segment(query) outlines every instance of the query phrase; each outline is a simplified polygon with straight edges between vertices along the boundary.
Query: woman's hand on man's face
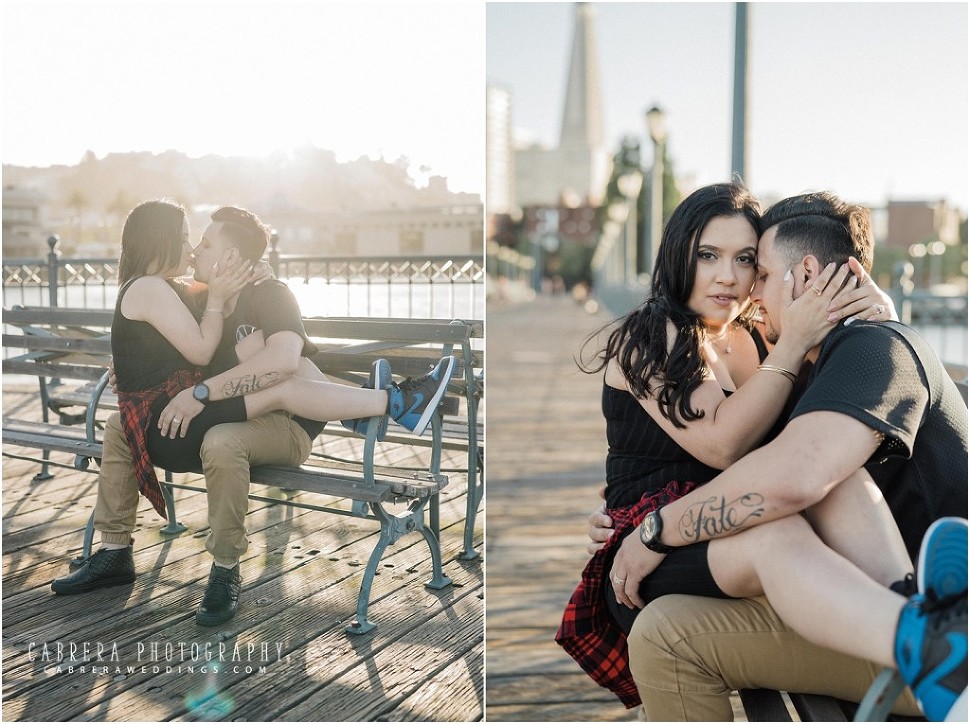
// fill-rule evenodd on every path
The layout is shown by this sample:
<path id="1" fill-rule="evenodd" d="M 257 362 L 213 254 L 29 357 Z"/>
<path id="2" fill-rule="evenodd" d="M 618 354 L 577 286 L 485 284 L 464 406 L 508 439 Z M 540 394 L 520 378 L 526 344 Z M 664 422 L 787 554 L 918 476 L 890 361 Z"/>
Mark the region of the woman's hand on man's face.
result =
<path id="1" fill-rule="evenodd" d="M 842 319 L 855 319 L 874 322 L 898 320 L 893 302 L 889 295 L 879 288 L 857 259 L 850 257 L 847 266 L 855 278 L 855 283 L 846 285 L 834 298 L 829 306 L 829 321 L 836 322 Z"/>

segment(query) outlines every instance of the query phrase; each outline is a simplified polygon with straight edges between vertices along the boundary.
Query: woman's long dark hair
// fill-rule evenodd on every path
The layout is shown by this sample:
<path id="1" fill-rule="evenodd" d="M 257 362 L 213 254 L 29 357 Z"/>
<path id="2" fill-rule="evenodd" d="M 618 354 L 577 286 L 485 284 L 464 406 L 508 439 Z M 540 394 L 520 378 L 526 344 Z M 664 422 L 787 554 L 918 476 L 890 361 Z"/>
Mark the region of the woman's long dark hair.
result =
<path id="1" fill-rule="evenodd" d="M 599 350 L 591 364 L 579 364 L 585 371 L 591 373 L 600 372 L 615 356 L 632 393 L 641 399 L 655 392 L 662 415 L 681 429 L 689 422 L 703 417 L 703 411 L 692 410 L 690 403 L 691 394 L 702 382 L 706 364 L 701 353 L 704 330 L 703 321 L 687 305 L 693 286 L 697 262 L 698 240 L 709 221 L 717 217 L 744 216 L 757 234 L 760 230 L 760 209 L 757 201 L 743 186 L 736 184 L 716 184 L 697 189 L 678 205 L 663 231 L 652 279 L 651 295 L 642 305 L 625 317 L 609 335 L 605 348 Z M 672 321 L 677 331 L 674 343 L 668 354 L 667 320 Z M 748 324 L 756 309 L 751 304 L 738 319 L 741 324 Z M 604 330 L 600 330 L 586 339 L 585 347 Z M 658 385 L 652 389 L 649 384 L 651 378 Z"/>
<path id="2" fill-rule="evenodd" d="M 180 205 L 166 200 L 142 202 L 129 213 L 122 232 L 122 247 L 119 264 L 119 283 L 123 284 L 134 277 L 146 274 L 150 266 L 156 262 L 164 269 L 174 266 L 180 261 L 182 254 L 185 211 Z"/>

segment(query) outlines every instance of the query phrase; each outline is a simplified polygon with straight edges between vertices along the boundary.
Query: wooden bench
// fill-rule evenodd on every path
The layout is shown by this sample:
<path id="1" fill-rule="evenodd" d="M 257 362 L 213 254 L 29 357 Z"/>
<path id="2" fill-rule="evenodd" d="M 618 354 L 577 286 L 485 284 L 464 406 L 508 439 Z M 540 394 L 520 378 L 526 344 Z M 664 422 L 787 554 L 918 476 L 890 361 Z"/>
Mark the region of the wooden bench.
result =
<path id="1" fill-rule="evenodd" d="M 908 717 L 889 713 L 893 705 L 906 686 L 895 670 L 884 669 L 873 683 L 862 701 L 858 704 L 823 695 L 781 692 L 763 689 L 745 689 L 738 691 L 748 722 L 786 722 L 793 721 L 790 710 L 785 700 L 789 701 L 801 721 L 841 722 L 846 721 L 926 721 L 921 717 Z"/>
<path id="2" fill-rule="evenodd" d="M 99 413 L 116 405 L 107 389 L 107 367 L 110 357 L 110 311 L 45 308 L 16 308 L 4 311 L 3 323 L 19 331 L 3 335 L 4 350 L 18 352 L 4 361 L 3 373 L 35 376 L 40 382 L 43 422 L 20 420 L 4 414 L 2 442 L 6 445 L 42 450 L 42 476 L 49 476 L 49 452 L 67 452 L 75 455 L 74 468 L 87 470 L 90 460 L 101 460 Z M 371 424 L 364 442 L 362 460 L 352 466 L 332 464 L 318 455 L 299 468 L 261 466 L 251 469 L 252 482 L 285 490 L 337 496 L 339 502 L 322 506 L 250 494 L 253 499 L 378 520 L 381 531 L 364 572 L 357 607 L 357 618 L 346 630 L 360 634 L 374 628 L 366 616 L 371 586 L 384 550 L 402 536 L 415 531 L 423 536 L 430 549 L 433 573 L 427 586 L 438 590 L 452 583 L 443 573 L 438 534 L 437 495 L 449 481 L 440 471 L 443 430 L 442 415 L 433 415 L 431 440 L 421 442 L 431 447 L 429 470 L 405 475 L 390 469 L 375 468 L 376 424 Z M 330 374 L 360 381 L 374 359 L 388 349 L 400 349 L 408 362 L 405 371 L 424 372 L 429 365 L 458 345 L 463 352 L 456 365 L 456 386 L 471 401 L 467 425 L 477 465 L 477 406 L 482 376 L 472 365 L 480 365 L 481 355 L 471 350 L 470 337 L 481 334 L 481 324 L 426 322 L 418 335 L 409 337 L 399 330 L 390 340 L 381 340 L 380 334 L 391 334 L 391 326 L 405 327 L 411 322 L 348 320 L 306 320 L 316 338 L 339 330 L 339 339 L 321 339 L 322 352 L 316 356 Z M 166 473 L 164 486 L 169 524 L 161 531 L 172 535 L 186 529 L 177 522 L 172 487 L 205 492 L 203 487 L 173 483 L 171 474 Z M 90 554 L 94 515 L 88 523 L 81 560 Z M 480 489 L 470 471 L 468 497 L 478 499 Z M 392 512 L 387 506 L 404 503 L 404 511 Z M 83 414 L 64 412 L 71 406 L 83 408 Z M 370 340 L 369 344 L 347 345 L 353 340 Z M 50 421 L 50 411 L 58 412 L 58 423 Z M 424 510 L 429 507 L 429 525 L 425 525 Z M 420 439 L 411 436 L 400 441 L 412 443 Z M 469 523 L 466 519 L 466 541 L 470 540 Z M 5 449 L 4 455 L 18 457 Z"/>

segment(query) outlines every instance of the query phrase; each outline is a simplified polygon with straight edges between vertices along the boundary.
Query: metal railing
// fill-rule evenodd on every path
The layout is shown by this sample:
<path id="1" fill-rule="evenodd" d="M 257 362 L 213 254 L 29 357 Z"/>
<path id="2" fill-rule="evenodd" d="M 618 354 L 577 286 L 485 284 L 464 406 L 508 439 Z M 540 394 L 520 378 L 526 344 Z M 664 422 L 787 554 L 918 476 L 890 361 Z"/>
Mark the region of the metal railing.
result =
<path id="1" fill-rule="evenodd" d="M 480 319 L 484 317 L 485 259 L 473 256 L 337 257 L 279 254 L 276 235 L 271 240 L 269 261 L 276 277 L 289 283 L 307 316 L 370 316 L 412 318 L 451 318 Z M 116 299 L 118 263 L 114 258 L 65 258 L 58 250 L 58 237 L 48 238 L 50 251 L 46 258 L 4 258 L 3 263 L 3 305 L 62 306 L 93 308 L 112 308 Z"/>

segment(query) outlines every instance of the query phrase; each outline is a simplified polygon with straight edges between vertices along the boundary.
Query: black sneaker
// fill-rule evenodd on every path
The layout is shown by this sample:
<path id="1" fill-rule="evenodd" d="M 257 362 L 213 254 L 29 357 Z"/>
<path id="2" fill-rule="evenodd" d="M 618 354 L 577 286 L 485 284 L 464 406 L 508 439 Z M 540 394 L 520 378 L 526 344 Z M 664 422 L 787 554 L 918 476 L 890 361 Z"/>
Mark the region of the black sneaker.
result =
<path id="1" fill-rule="evenodd" d="M 238 562 L 233 568 L 224 568 L 213 563 L 204 597 L 196 613 L 197 624 L 204 626 L 215 626 L 230 620 L 237 612 L 239 595 L 241 590 L 241 579 Z"/>
<path id="2" fill-rule="evenodd" d="M 398 385 L 392 384 L 389 390 L 389 414 L 394 421 L 418 435 L 424 432 L 444 393 L 451 378 L 455 361 L 454 357 L 449 356 L 441 359 L 432 371 L 418 378 L 409 378 Z"/>
<path id="3" fill-rule="evenodd" d="M 123 549 L 100 549 L 83 562 L 78 569 L 69 575 L 53 580 L 50 587 L 54 593 L 61 595 L 74 595 L 99 589 L 130 584 L 135 581 L 135 573 L 132 549 L 130 544 Z"/>

